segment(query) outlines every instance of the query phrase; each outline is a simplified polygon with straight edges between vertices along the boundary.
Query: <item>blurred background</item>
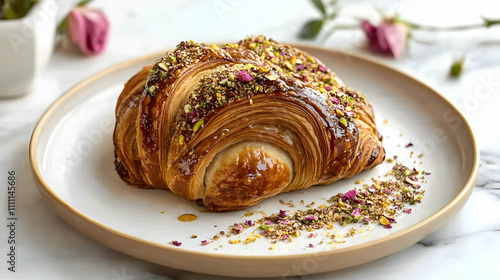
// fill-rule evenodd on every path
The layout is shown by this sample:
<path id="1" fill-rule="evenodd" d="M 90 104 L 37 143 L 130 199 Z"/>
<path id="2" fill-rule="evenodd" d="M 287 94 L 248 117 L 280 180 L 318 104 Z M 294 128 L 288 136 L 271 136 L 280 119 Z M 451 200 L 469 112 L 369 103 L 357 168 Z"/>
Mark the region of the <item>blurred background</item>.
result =
<path id="1" fill-rule="evenodd" d="M 19 202 L 23 216 L 37 211 L 40 218 L 31 225 L 25 224 L 20 231 L 38 231 L 39 239 L 33 239 L 25 232 L 23 258 L 19 263 L 19 273 L 8 275 L 4 266 L 0 266 L 0 279 L 211 279 L 221 278 L 182 272 L 150 264 L 103 247 L 69 227 L 41 202 L 40 194 L 33 188 L 27 157 L 29 138 L 42 113 L 62 94 L 80 81 L 101 70 L 123 61 L 160 51 L 165 52 L 185 40 L 215 43 L 235 42 L 249 35 L 263 34 L 280 42 L 313 44 L 350 53 L 358 53 L 392 66 L 428 84 L 447 98 L 466 116 L 474 131 L 483 160 L 477 187 L 470 201 L 456 219 L 460 226 L 448 225 L 429 238 L 442 241 L 437 249 L 427 250 L 418 244 L 385 259 L 335 274 L 306 276 L 310 279 L 329 279 L 334 276 L 355 279 L 365 276 L 384 280 L 388 269 L 393 269 L 389 276 L 415 280 L 404 271 L 426 270 L 423 259 L 439 254 L 446 258 L 453 258 L 465 267 L 470 263 L 491 263 L 495 258 L 494 251 L 500 249 L 500 218 L 498 214 L 500 191 L 500 134 L 496 129 L 500 114 L 496 104 L 500 102 L 500 23 L 500 2 L 495 0 L 402 0 L 374 1 L 238 0 L 98 0 L 85 2 L 56 0 L 42 0 L 32 6 L 25 4 L 20 10 L 32 8 L 24 17 L 14 12 L 14 1 L 0 0 L 0 27 L 0 138 L 1 144 L 0 173 L 10 169 L 22 170 L 27 189 L 22 191 Z M 500 275 L 497 265 L 478 271 L 471 267 L 461 275 L 454 273 L 450 264 L 443 268 L 435 267 L 432 279 L 471 279 L 474 272 L 492 278 Z M 478 246 L 486 253 L 469 255 L 456 253 L 475 248 L 476 239 L 456 243 L 457 236 L 476 233 L 490 230 L 489 245 Z M 399 258 L 415 263 L 399 267 L 391 263 Z M 385 34 L 385 41 L 378 41 L 372 37 L 374 31 Z M 66 233 L 63 244 L 56 242 L 51 236 Z M 486 210 L 488 217 L 476 217 L 477 209 Z M 6 233 L 2 228 L 0 244 L 6 243 Z M 370 24 L 371 32 L 362 26 L 365 21 Z M 43 4 L 44 9 L 29 14 Z M 13 91 L 1 91 L 12 86 Z"/>
<path id="2" fill-rule="evenodd" d="M 498 68 L 500 64 L 500 29 L 496 24 L 485 28 L 483 18 L 500 19 L 499 2 L 494 0 L 460 1 L 444 0 L 398 1 L 394 0 L 384 1 L 323 1 L 329 15 L 336 14 L 335 18 L 327 20 L 314 38 L 304 39 L 300 35 L 306 23 L 323 17 L 312 1 L 302 0 L 288 1 L 284 0 L 266 1 L 216 0 L 169 0 L 126 1 L 114 0 L 102 1 L 97 0 L 85 2 L 86 7 L 101 11 L 109 22 L 106 37 L 107 43 L 98 54 L 85 55 L 77 44 L 72 43 L 67 31 L 55 36 L 41 36 L 37 45 L 48 46 L 54 52 L 50 58 L 43 54 L 33 56 L 33 60 L 47 60 L 47 63 L 37 63 L 36 85 L 18 94 L 22 98 L 33 102 L 38 109 L 33 112 L 40 112 L 63 92 L 79 81 L 100 70 L 122 61 L 159 51 L 167 51 L 183 40 L 193 40 L 201 42 L 235 42 L 247 36 L 263 34 L 282 42 L 304 42 L 354 53 L 361 53 L 394 66 L 436 88 L 459 107 L 468 105 L 463 103 L 474 88 L 483 72 Z M 441 28 L 452 27 L 451 31 L 441 30 L 411 29 L 403 51 L 397 59 L 392 56 L 373 51 L 361 26 L 361 20 L 368 20 L 379 25 L 384 17 L 391 19 L 396 17 L 412 23 Z M 80 1 L 49 0 L 58 6 L 54 17 L 58 25 Z M 470 117 L 473 128 L 479 128 L 495 102 L 482 102 Z M 489 132 L 477 129 L 479 144 L 494 148 L 498 146 L 486 137 Z M 449 76 L 451 67 L 456 61 L 463 61 L 463 70 L 458 77 Z M 4 99 L 1 104 L 8 104 L 22 101 Z M 4 72 L 12 73 L 15 67 L 10 66 Z M 33 113 L 33 120 L 41 115 Z M 28 66 L 22 70 L 26 75 Z M 465 28 L 453 30 L 456 26 Z M 0 97 L 5 95 L 0 89 Z"/>

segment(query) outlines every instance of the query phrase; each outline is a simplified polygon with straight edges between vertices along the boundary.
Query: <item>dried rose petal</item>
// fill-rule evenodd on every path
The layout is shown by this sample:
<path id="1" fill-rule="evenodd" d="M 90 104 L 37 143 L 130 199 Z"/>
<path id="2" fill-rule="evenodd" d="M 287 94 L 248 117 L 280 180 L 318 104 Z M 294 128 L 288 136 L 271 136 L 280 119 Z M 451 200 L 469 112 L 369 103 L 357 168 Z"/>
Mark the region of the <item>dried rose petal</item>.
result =
<path id="1" fill-rule="evenodd" d="M 345 114 L 346 115 L 349 117 L 355 116 L 356 115 L 354 111 L 346 111 Z"/>
<path id="2" fill-rule="evenodd" d="M 254 226 L 255 224 L 255 222 L 251 220 L 247 220 L 245 221 L 248 225 L 249 226 Z"/>
<path id="3" fill-rule="evenodd" d="M 327 68 L 321 65 L 319 65 L 319 70 L 325 73 L 327 72 Z"/>
<path id="4" fill-rule="evenodd" d="M 204 240 L 202 241 L 201 242 L 202 246 L 205 246 L 211 243 L 210 241 Z"/>
<path id="5" fill-rule="evenodd" d="M 395 219 L 385 215 L 382 216 L 384 217 L 390 222 L 392 223 L 397 221 Z"/>
<path id="6" fill-rule="evenodd" d="M 406 146 L 405 144 L 405 148 L 412 147 L 413 145 L 410 141 Z"/>
<path id="7" fill-rule="evenodd" d="M 312 221 L 316 219 L 317 218 L 313 215 L 309 215 L 311 216 L 304 217 L 304 219 L 302 220 L 307 221 Z"/>
<path id="8" fill-rule="evenodd" d="M 177 241 L 172 241 L 171 243 L 175 246 L 180 246 L 183 244 L 181 242 Z"/>
<path id="9" fill-rule="evenodd" d="M 243 70 L 241 71 L 237 74 L 238 81 L 239 80 L 243 82 L 249 82 L 253 80 L 253 77 L 247 72 Z"/>
<path id="10" fill-rule="evenodd" d="M 361 211 L 361 208 L 359 204 L 356 209 L 354 209 L 351 213 L 351 215 L 355 217 L 355 216 L 359 216 Z"/>
<path id="11" fill-rule="evenodd" d="M 351 190 L 345 193 L 344 196 L 345 197 L 349 199 L 354 199 L 356 196 L 357 192 L 354 188 L 353 190 Z"/>
<path id="12" fill-rule="evenodd" d="M 331 91 L 332 89 L 332 87 L 328 86 L 327 86 L 323 88 L 327 91 Z"/>
<path id="13" fill-rule="evenodd" d="M 288 216 L 286 211 L 284 210 L 279 210 L 279 216 L 282 217 L 287 217 Z"/>

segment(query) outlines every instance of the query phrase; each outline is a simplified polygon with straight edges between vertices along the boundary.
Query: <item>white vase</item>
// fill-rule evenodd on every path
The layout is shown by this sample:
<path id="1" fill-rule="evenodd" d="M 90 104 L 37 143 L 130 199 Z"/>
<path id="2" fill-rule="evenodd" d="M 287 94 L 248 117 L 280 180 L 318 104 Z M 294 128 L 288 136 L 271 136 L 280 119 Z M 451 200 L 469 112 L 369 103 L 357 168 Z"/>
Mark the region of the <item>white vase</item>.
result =
<path id="1" fill-rule="evenodd" d="M 59 5 L 53 0 L 43 0 L 34 6 L 24 18 L 12 20 L 0 20 L 0 98 L 21 96 L 29 92 L 33 85 L 36 78 L 46 66 L 53 51 L 54 37 L 56 29 L 56 17 Z"/>

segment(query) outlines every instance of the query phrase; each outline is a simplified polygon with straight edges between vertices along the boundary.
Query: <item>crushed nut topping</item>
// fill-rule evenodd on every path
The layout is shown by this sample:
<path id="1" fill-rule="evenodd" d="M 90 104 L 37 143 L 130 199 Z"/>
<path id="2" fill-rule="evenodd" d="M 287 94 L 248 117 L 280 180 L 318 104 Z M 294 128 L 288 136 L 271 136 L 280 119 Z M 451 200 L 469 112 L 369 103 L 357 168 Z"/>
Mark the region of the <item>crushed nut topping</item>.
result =
<path id="1" fill-rule="evenodd" d="M 313 207 L 313 203 L 309 204 L 307 210 L 283 210 L 260 219 L 255 226 L 259 231 L 259 235 L 269 239 L 273 242 L 278 241 L 292 241 L 294 237 L 300 237 L 303 231 L 312 232 L 307 236 L 314 237 L 318 234 L 312 231 L 320 229 L 333 229 L 334 225 L 348 226 L 356 223 L 371 224 L 379 224 L 386 228 L 391 228 L 396 222 L 396 217 L 401 213 L 411 214 L 412 210 L 406 206 L 421 202 L 422 197 L 425 192 L 418 183 L 417 174 L 427 175 L 427 173 L 418 171 L 414 168 L 409 168 L 397 163 L 387 175 L 393 178 L 383 181 L 372 178 L 372 184 L 366 184 L 362 187 L 353 189 L 345 193 L 339 193 L 317 207 Z M 249 221 L 242 223 L 236 223 L 229 227 L 229 232 L 236 235 L 243 233 L 245 229 L 254 227 L 254 222 Z M 356 235 L 356 231 L 353 227 L 345 237 Z M 334 240 L 337 236 L 327 231 L 326 235 Z"/>

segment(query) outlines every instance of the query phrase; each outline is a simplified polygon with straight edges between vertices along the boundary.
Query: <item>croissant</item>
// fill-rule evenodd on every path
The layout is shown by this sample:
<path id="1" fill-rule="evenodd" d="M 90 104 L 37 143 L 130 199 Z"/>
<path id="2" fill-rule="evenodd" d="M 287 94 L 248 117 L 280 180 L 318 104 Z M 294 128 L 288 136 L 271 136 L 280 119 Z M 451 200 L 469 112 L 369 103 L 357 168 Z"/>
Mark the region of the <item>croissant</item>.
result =
<path id="1" fill-rule="evenodd" d="M 372 107 L 364 95 L 345 86 L 337 76 L 316 58 L 298 49 L 261 36 L 247 37 L 238 43 L 221 46 L 187 42 L 182 42 L 153 65 L 147 66 L 127 82 L 117 102 L 114 137 L 116 170 L 122 180 L 137 187 L 169 189 L 176 195 L 203 203 L 211 212 L 240 209 L 257 204 L 264 199 L 280 193 L 307 188 L 314 185 L 331 183 L 374 167 L 383 162 L 385 155 L 381 137 L 377 131 Z"/>

